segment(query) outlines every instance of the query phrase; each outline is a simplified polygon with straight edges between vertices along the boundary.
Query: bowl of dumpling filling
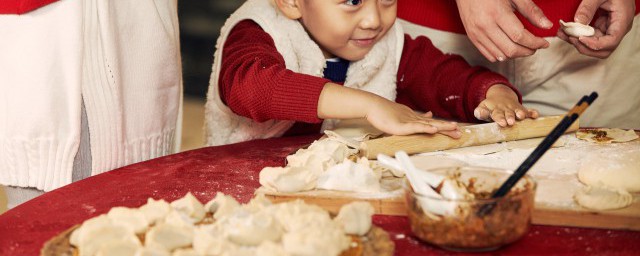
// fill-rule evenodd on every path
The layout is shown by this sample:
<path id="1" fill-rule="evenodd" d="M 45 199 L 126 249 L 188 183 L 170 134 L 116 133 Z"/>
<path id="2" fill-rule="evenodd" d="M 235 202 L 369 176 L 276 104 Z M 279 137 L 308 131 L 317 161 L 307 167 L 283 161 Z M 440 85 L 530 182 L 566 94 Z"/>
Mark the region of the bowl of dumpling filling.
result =
<path id="1" fill-rule="evenodd" d="M 414 235 L 421 240 L 444 249 L 456 251 L 491 251 L 516 241 L 525 235 L 530 227 L 536 189 L 536 182 L 529 176 L 525 175 L 505 196 L 495 198 L 491 197 L 504 181 L 511 175 L 510 171 L 492 168 L 467 166 L 465 167 L 449 167 L 427 170 L 420 170 L 411 177 L 412 182 L 406 181 L 405 186 L 405 197 L 409 222 Z"/>

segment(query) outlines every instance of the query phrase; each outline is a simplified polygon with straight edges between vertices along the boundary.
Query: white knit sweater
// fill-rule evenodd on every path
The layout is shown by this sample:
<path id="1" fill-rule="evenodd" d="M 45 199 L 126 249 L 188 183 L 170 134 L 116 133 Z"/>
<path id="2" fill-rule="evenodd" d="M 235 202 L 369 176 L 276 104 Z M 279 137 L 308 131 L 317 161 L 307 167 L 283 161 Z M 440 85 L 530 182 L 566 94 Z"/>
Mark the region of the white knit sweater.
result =
<path id="1" fill-rule="evenodd" d="M 73 161 L 78 149 L 81 124 L 81 101 L 85 102 L 89 127 L 93 175 L 125 165 L 175 152 L 179 143 L 181 100 L 181 71 L 176 0 L 146 0 L 124 1 L 92 0 L 67 0 L 57 2 L 23 15 L 0 15 L 0 147 L 0 184 L 35 188 L 47 191 L 71 183 Z"/>
<path id="2" fill-rule="evenodd" d="M 298 21 L 289 19 L 279 12 L 270 0 L 247 0 L 226 22 L 221 30 L 221 34 L 218 40 L 207 99 L 205 117 L 205 135 L 208 145 L 219 145 L 264 138 L 278 137 L 283 134 L 293 125 L 294 121 L 270 120 L 260 123 L 233 113 L 220 99 L 218 79 L 222 61 L 223 46 L 229 34 L 235 25 L 244 20 L 253 20 L 267 33 L 273 38 L 277 50 L 284 57 L 286 68 L 295 72 L 315 76 L 322 77 L 326 61 L 319 46 L 311 39 L 303 27 Z M 388 32 L 362 60 L 352 63 L 347 72 L 345 86 L 359 89 L 377 94 L 390 100 L 395 100 L 396 94 L 396 76 L 404 42 L 404 34 L 401 26 L 396 22 Z M 335 124 L 336 120 L 324 120 L 323 129 L 329 129 Z"/>

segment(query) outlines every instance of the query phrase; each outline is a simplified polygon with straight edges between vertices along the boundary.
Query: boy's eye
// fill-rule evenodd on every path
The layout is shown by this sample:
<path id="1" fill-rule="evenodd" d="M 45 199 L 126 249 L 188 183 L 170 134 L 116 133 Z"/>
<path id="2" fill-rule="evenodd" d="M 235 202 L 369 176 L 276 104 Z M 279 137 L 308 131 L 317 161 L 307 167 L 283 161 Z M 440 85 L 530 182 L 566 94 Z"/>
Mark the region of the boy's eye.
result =
<path id="1" fill-rule="evenodd" d="M 346 0 L 345 3 L 347 5 L 356 6 L 361 4 L 362 2 L 362 0 Z"/>

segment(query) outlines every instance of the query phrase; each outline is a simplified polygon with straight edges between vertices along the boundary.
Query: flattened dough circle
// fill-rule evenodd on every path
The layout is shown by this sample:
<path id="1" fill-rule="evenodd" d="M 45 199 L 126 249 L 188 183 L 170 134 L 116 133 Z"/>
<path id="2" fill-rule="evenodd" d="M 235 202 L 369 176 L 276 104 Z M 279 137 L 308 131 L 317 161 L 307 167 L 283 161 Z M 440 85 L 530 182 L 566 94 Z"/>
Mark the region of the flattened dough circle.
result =
<path id="1" fill-rule="evenodd" d="M 632 195 L 627 192 L 623 190 L 619 190 L 602 187 L 589 187 L 578 191 L 574 196 L 575 201 L 580 205 L 587 208 L 595 210 L 609 210 L 623 208 L 628 206 L 632 203 L 633 199 Z"/>
<path id="2" fill-rule="evenodd" d="M 626 142 L 633 141 L 639 137 L 634 130 L 626 130 L 615 128 L 600 128 L 598 129 L 589 129 L 579 130 L 576 134 L 577 138 L 591 142 L 598 143 Z"/>
<path id="3" fill-rule="evenodd" d="M 581 182 L 587 185 L 594 186 L 602 185 L 618 189 L 622 189 L 631 192 L 640 192 L 640 150 L 632 150 L 634 151 L 614 153 L 607 155 L 591 155 L 582 163 L 578 172 L 578 177 Z"/>

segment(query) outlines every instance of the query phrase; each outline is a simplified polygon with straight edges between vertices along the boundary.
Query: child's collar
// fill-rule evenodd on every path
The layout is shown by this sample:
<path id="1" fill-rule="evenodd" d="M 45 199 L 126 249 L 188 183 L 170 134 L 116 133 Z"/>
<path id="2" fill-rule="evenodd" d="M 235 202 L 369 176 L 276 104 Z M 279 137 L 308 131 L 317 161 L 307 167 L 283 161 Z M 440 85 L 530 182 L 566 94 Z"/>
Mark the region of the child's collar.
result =
<path id="1" fill-rule="evenodd" d="M 347 60 L 343 59 L 339 57 L 333 57 L 335 58 L 330 58 L 326 59 L 326 62 L 338 63 L 341 62 L 350 62 Z"/>

